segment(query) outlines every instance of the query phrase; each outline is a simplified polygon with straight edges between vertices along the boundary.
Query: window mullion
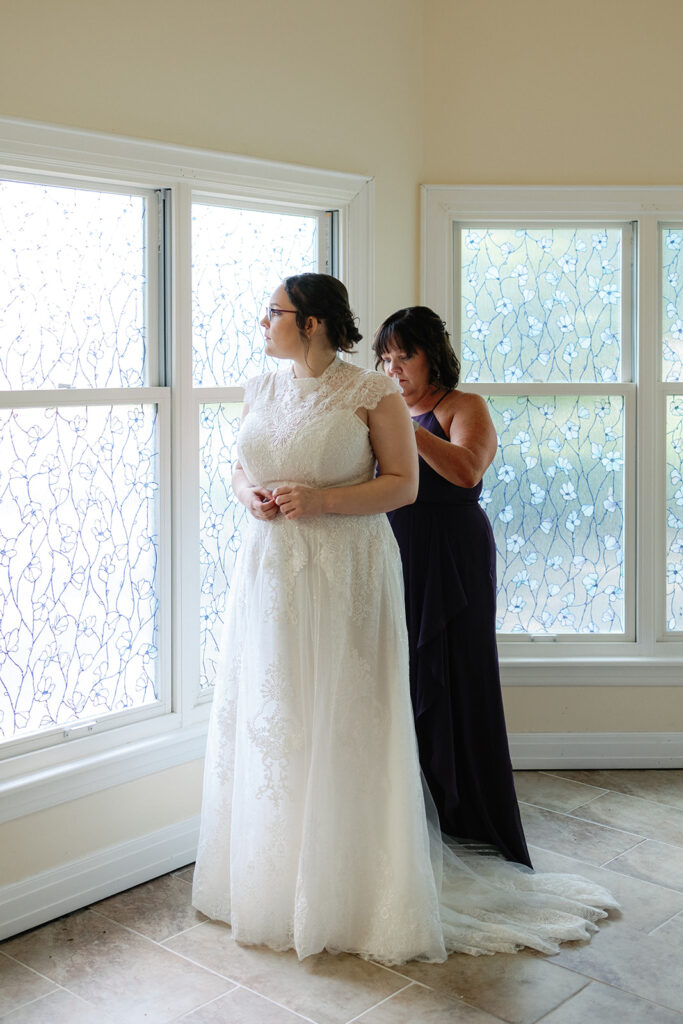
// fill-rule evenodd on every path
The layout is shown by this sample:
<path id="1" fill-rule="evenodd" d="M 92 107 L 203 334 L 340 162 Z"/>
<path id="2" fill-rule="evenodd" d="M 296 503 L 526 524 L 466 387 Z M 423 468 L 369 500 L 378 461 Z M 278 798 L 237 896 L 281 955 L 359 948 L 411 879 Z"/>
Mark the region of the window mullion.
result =
<path id="1" fill-rule="evenodd" d="M 100 389 L 74 388 L 55 390 L 11 391 L 0 391 L 0 408 L 47 408 L 77 406 L 86 406 L 149 403 L 159 402 L 167 393 L 167 389 L 162 387 L 142 387 L 138 388 L 104 388 Z"/>
<path id="2" fill-rule="evenodd" d="M 640 216 L 638 223 L 638 267 L 637 326 L 634 342 L 635 367 L 638 381 L 636 458 L 633 472 L 636 521 L 639 525 L 636 559 L 636 577 L 638 598 L 636 612 L 636 634 L 639 652 L 646 656 L 654 653 L 655 641 L 664 620 L 663 562 L 665 519 L 664 514 L 663 431 L 663 410 L 661 400 L 657 392 L 659 343 L 658 338 L 659 311 L 660 259 L 659 231 L 656 216 Z"/>
<path id="3" fill-rule="evenodd" d="M 173 332 L 174 342 L 170 374 L 174 384 L 173 417 L 173 519 L 175 528 L 173 540 L 174 620 L 173 637 L 174 663 L 177 673 L 174 689 L 174 708 L 182 711 L 184 721 L 192 721 L 198 683 L 199 647 L 198 612 L 200 596 L 199 537 L 199 428 L 196 399 L 192 381 L 192 188 L 180 183 L 173 193 L 173 233 L 172 246 L 175 286 L 173 297 Z"/>

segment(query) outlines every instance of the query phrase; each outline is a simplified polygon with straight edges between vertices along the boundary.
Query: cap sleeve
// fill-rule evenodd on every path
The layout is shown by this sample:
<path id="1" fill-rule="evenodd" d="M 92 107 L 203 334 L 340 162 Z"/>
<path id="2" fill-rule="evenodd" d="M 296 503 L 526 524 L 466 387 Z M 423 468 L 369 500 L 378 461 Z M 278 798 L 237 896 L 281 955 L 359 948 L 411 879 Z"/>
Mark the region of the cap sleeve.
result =
<path id="1" fill-rule="evenodd" d="M 401 388 L 397 381 L 377 371 L 368 370 L 362 372 L 359 376 L 357 387 L 357 400 L 356 407 L 361 407 L 370 410 L 374 409 L 385 396 L 395 394 L 401 394 Z"/>
<path id="2" fill-rule="evenodd" d="M 244 391 L 243 403 L 251 408 L 254 405 L 263 387 L 264 383 L 269 374 L 263 374 L 250 378 L 246 383 Z"/>

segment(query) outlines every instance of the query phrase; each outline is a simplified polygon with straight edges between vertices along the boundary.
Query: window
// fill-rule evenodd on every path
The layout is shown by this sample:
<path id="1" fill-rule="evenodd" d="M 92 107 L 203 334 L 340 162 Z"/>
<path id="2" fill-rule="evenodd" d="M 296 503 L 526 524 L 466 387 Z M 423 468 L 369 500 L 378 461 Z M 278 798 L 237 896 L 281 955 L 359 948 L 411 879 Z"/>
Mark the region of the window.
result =
<path id="1" fill-rule="evenodd" d="M 507 189 L 424 187 L 423 301 L 445 316 L 462 364 L 461 387 L 485 395 L 498 433 L 498 455 L 485 477 L 481 500 L 492 522 L 498 555 L 498 631 L 505 679 L 527 683 L 551 681 L 679 682 L 672 663 L 683 636 L 683 447 L 681 381 L 683 366 L 683 312 L 679 274 L 683 197 L 670 190 Z M 656 671 L 644 678 L 643 664 L 656 665 Z"/>
<path id="2" fill-rule="evenodd" d="M 245 380 L 265 369 L 260 322 L 269 295 L 284 275 L 316 268 L 338 274 L 348 286 L 366 336 L 373 322 L 369 288 L 372 226 L 372 183 L 368 179 L 0 119 L 0 269 L 4 299 L 0 322 L 0 821 L 202 756 L 224 599 L 240 538 L 241 510 L 230 498 L 229 478 Z"/>
<path id="3" fill-rule="evenodd" d="M 454 244 L 459 250 L 459 296 L 455 334 L 461 341 L 462 379 L 465 384 L 482 384 L 499 436 L 499 453 L 481 499 L 493 522 L 499 556 L 498 632 L 555 635 L 632 633 L 632 609 L 624 606 L 624 437 L 629 390 L 621 374 L 631 362 L 621 354 L 630 351 L 629 310 L 623 298 L 631 292 L 622 280 L 624 264 L 630 268 L 631 226 L 552 226 L 482 227 L 456 223 Z M 502 381 L 503 392 L 492 391 Z"/>
<path id="4" fill-rule="evenodd" d="M 661 323 L 662 359 L 661 376 L 664 383 L 666 435 L 666 532 L 665 547 L 666 569 L 665 618 L 667 634 L 683 633 L 683 390 L 680 386 L 683 374 L 683 224 L 675 225 L 666 224 L 661 226 Z"/>
<path id="5" fill-rule="evenodd" d="M 5 742 L 40 736 L 43 742 L 127 713 L 163 709 L 168 699 L 160 686 L 159 647 L 167 641 L 159 606 L 164 560 L 168 564 L 168 542 L 160 538 L 160 485 L 169 426 L 167 397 L 158 387 L 159 323 L 151 311 L 158 283 L 150 245 L 157 219 L 157 196 L 152 192 L 124 193 L 8 180 L 0 184 L 0 270 L 5 309 L 0 334 L 0 595 L 0 658 L 3 684 L 0 693 L 0 739 Z"/>

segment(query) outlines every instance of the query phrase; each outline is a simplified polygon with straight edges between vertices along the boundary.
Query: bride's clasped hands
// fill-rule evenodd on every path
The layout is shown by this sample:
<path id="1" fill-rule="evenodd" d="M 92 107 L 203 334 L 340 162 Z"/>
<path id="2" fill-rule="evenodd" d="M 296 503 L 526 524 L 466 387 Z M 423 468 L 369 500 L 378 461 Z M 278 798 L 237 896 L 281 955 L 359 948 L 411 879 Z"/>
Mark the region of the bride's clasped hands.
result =
<path id="1" fill-rule="evenodd" d="M 293 519 L 323 515 L 326 511 L 324 496 L 324 491 L 302 485 L 293 484 L 279 486 L 272 490 L 266 488 L 247 486 L 242 490 L 240 499 L 250 513 L 256 520 L 271 521 L 281 513 L 288 519 Z"/>

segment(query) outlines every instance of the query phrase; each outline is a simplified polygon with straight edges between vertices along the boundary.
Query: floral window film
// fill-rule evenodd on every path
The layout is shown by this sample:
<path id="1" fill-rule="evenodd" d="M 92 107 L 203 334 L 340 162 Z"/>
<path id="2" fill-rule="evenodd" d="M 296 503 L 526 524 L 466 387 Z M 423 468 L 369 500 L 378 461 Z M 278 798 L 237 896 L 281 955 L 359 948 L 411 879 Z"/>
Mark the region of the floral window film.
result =
<path id="1" fill-rule="evenodd" d="M 147 345 L 145 323 L 146 256 L 145 237 L 146 202 L 143 197 L 21 182 L 0 182 L 0 293 L 3 297 L 0 315 L 0 390 L 114 387 L 137 387 L 144 383 Z"/>
<path id="2" fill-rule="evenodd" d="M 83 188 L 10 181 L 0 183 L 0 279 L 6 301 L 0 314 L 0 520 L 0 741 L 6 742 L 150 707 L 158 702 L 159 599 L 158 595 L 160 432 L 158 403 L 145 398 L 149 359 L 148 195 L 129 195 Z"/>
<path id="3" fill-rule="evenodd" d="M 237 403 L 222 403 L 214 405 L 202 405 L 200 411 L 200 435 L 201 453 L 200 476 L 200 642 L 201 660 L 200 689 L 205 690 L 211 686 L 215 676 L 224 606 L 235 560 L 241 541 L 241 532 L 247 512 L 242 505 L 233 498 L 230 482 L 235 457 L 235 443 L 240 424 L 241 406 Z"/>
<path id="4" fill-rule="evenodd" d="M 668 382 L 679 382 L 683 377 L 683 228 L 663 228 L 661 235 L 662 277 L 662 380 Z"/>
<path id="5" fill-rule="evenodd" d="M 623 506 L 623 399 L 619 396 L 592 396 L 578 399 L 568 396 L 490 398 L 489 405 L 500 440 L 499 454 L 486 476 L 481 501 L 492 522 L 499 555 L 498 627 L 502 632 L 595 633 L 623 632 L 624 601 Z"/>
<path id="6" fill-rule="evenodd" d="M 0 411 L 0 737 L 4 740 L 152 704 L 157 700 L 158 429 L 156 408 L 152 405 L 9 409 Z"/>
<path id="7" fill-rule="evenodd" d="M 308 270 L 316 270 L 318 265 L 318 216 L 299 216 L 195 203 L 192 212 L 193 300 L 193 381 L 196 387 L 242 385 L 251 377 L 271 367 L 264 353 L 259 322 L 270 294 L 283 277 Z"/>
<path id="8" fill-rule="evenodd" d="M 554 228 L 535 229 L 463 228 L 460 232 L 460 315 L 464 382 L 570 381 L 615 382 L 620 378 L 621 342 L 621 281 L 622 235 L 621 228 Z"/>
<path id="9" fill-rule="evenodd" d="M 675 395 L 667 397 L 666 422 L 667 426 L 666 437 L 667 466 L 666 471 L 666 626 L 668 631 L 683 631 L 683 395 Z"/>
<path id="10" fill-rule="evenodd" d="M 562 634 L 623 634 L 625 630 L 624 526 L 625 400 L 619 389 L 623 371 L 622 334 L 624 327 L 622 270 L 624 230 L 622 226 L 459 227 L 456 231 L 460 292 L 458 306 L 463 380 L 487 396 L 499 439 L 498 453 L 485 478 L 481 501 L 492 521 L 498 556 L 498 628 L 501 633 Z"/>

